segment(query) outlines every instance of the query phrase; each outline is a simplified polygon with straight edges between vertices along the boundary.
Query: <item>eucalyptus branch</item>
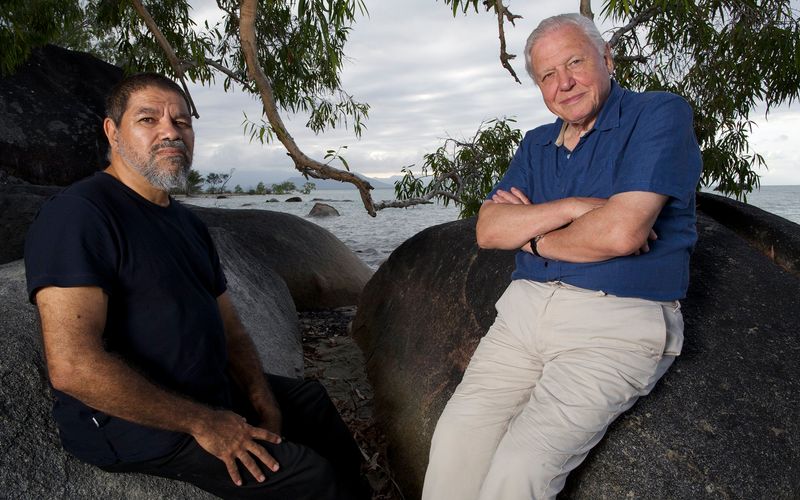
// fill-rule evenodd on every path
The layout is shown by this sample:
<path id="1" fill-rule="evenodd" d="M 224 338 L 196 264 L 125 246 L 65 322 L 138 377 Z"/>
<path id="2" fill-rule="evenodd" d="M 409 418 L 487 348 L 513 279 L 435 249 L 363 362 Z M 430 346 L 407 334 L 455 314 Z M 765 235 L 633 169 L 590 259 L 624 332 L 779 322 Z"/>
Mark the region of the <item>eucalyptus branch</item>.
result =
<path id="1" fill-rule="evenodd" d="M 358 188 L 363 203 L 368 213 L 372 216 L 376 215 L 374 203 L 371 197 L 370 190 L 374 188 L 365 180 L 349 172 L 334 168 L 312 159 L 303 153 L 287 130 L 278 111 L 272 86 L 258 60 L 257 53 L 255 23 L 258 5 L 257 0 L 242 0 L 240 7 L 240 32 L 241 48 L 244 56 L 249 77 L 254 81 L 262 99 L 264 112 L 276 136 L 286 149 L 288 154 L 294 162 L 296 169 L 318 179 L 332 179 L 352 183 Z"/>
<path id="2" fill-rule="evenodd" d="M 614 62 L 633 62 L 646 63 L 648 59 L 646 56 L 640 54 L 638 55 L 626 55 L 614 56 Z"/>
<path id="3" fill-rule="evenodd" d="M 580 6 L 579 11 L 581 15 L 588 18 L 592 20 L 594 19 L 594 14 L 591 8 L 591 0 L 580 0 Z"/>
<path id="4" fill-rule="evenodd" d="M 636 28 L 639 25 L 649 20 L 662 10 L 657 6 L 654 6 L 636 16 L 626 25 L 618 29 L 611 38 L 608 43 L 611 48 L 615 47 L 622 36 Z"/>
<path id="5" fill-rule="evenodd" d="M 253 91 L 252 82 L 247 80 L 246 75 L 236 72 L 225 66 L 221 62 L 208 58 L 204 59 L 205 64 L 214 68 L 226 75 L 249 90 Z M 184 61 L 188 64 L 192 64 L 189 61 Z"/>
<path id="6" fill-rule="evenodd" d="M 199 115 L 186 84 L 183 67 L 174 50 L 164 36 L 149 13 L 140 0 L 130 0 L 131 4 L 142 19 L 150 32 L 153 34 L 157 42 L 165 54 L 170 65 L 175 72 L 184 90 L 192 116 L 199 119 Z"/>
<path id="7" fill-rule="evenodd" d="M 498 30 L 500 45 L 500 57 L 501 65 L 509 71 L 517 83 L 521 83 L 509 61 L 517 56 L 506 52 L 506 41 L 504 29 L 504 23 L 506 19 L 514 25 L 515 19 L 522 17 L 520 16 L 514 15 L 509 12 L 506 6 L 503 5 L 502 0 L 495 0 L 495 10 L 497 14 Z"/>

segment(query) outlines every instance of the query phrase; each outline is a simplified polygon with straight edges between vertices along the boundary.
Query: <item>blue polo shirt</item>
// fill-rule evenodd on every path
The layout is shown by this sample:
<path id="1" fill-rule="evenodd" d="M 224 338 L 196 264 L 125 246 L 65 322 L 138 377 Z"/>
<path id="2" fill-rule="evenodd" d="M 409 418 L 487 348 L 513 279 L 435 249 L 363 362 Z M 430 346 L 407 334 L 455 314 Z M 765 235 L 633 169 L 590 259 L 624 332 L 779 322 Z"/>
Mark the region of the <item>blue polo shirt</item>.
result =
<path id="1" fill-rule="evenodd" d="M 560 119 L 527 132 L 506 173 L 487 199 L 498 189 L 520 188 L 534 204 L 570 197 L 591 197 L 608 198 L 621 192 L 642 191 L 658 193 L 669 197 L 653 227 L 659 238 L 650 243 L 650 252 L 590 263 L 570 263 L 541 258 L 523 251 L 518 252 L 512 279 L 525 279 L 543 282 L 560 281 L 587 289 L 603 291 L 613 295 L 663 301 L 679 299 L 685 297 L 689 276 L 689 257 L 697 238 L 695 223 L 695 192 L 702 168 L 701 156 L 692 125 L 692 110 L 685 100 L 676 95 L 664 92 L 637 93 L 622 88 L 612 80 L 610 93 L 600 112 L 593 128 L 584 135 L 572 151 L 556 143 L 564 122 Z"/>

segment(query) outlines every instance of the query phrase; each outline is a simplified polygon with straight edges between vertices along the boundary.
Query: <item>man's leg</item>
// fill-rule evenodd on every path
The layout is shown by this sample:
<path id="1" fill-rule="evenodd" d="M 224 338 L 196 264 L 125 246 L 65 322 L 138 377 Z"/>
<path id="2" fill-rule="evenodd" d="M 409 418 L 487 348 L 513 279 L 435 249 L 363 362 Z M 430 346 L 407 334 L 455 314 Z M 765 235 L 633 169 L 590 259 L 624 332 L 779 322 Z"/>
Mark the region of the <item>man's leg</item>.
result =
<path id="1" fill-rule="evenodd" d="M 261 443 L 280 465 L 279 471 L 274 473 L 265 467 L 261 467 L 267 479 L 259 484 L 244 467 L 239 467 L 243 485 L 238 487 L 233 483 L 223 462 L 200 447 L 194 439 L 188 436 L 183 444 L 170 455 L 143 463 L 127 464 L 119 464 L 102 468 L 110 472 L 136 472 L 188 482 L 221 498 L 226 499 L 314 500 L 318 499 L 335 500 L 340 498 L 336 490 L 336 478 L 330 463 L 307 447 L 287 441 L 277 445 L 265 442 Z"/>
<path id="2" fill-rule="evenodd" d="M 604 434 L 608 426 L 617 416 L 631 407 L 640 396 L 648 394 L 679 352 L 682 341 L 683 322 L 677 306 L 632 299 L 625 299 L 563 287 L 552 299 L 544 322 L 548 325 L 541 350 L 546 360 L 542 376 L 529 401 L 511 425 L 499 446 L 481 491 L 481 499 L 551 499 L 562 489 L 568 473 L 579 465 Z"/>
<path id="3" fill-rule="evenodd" d="M 169 456 L 143 463 L 115 465 L 103 468 L 111 472 L 139 472 L 188 482 L 222 498 L 300 499 L 350 500 L 371 498 L 371 491 L 367 482 L 360 476 L 361 454 L 350 433 L 321 384 L 315 381 L 267 375 L 270 385 L 282 412 L 284 441 L 280 444 L 261 443 L 280 465 L 279 471 L 274 473 L 265 467 L 261 467 L 267 479 L 259 484 L 244 467 L 239 467 L 243 485 L 238 487 L 232 482 L 222 461 L 203 450 L 191 436 Z M 246 417 L 251 425 L 257 425 L 258 417 L 242 394 L 234 392 L 234 411 Z"/>
<path id="4" fill-rule="evenodd" d="M 294 379 L 268 374 L 269 383 L 281 409 L 283 420 L 283 434 L 289 441 L 309 447 L 329 462 L 332 466 L 337 479 L 342 498 L 371 498 L 371 490 L 367 482 L 361 475 L 362 455 L 352 436 L 351 432 L 342 419 L 322 384 L 315 380 Z"/>
<path id="5" fill-rule="evenodd" d="M 477 348 L 463 378 L 441 415 L 432 439 L 429 464 L 426 473 L 422 496 L 423 500 L 467 500 L 476 499 L 498 444 L 507 430 L 508 424 L 529 399 L 531 391 L 541 374 L 541 362 L 531 354 L 536 318 L 539 312 L 536 306 L 547 300 L 526 282 L 516 281 L 511 284 L 497 303 L 498 317 Z"/>

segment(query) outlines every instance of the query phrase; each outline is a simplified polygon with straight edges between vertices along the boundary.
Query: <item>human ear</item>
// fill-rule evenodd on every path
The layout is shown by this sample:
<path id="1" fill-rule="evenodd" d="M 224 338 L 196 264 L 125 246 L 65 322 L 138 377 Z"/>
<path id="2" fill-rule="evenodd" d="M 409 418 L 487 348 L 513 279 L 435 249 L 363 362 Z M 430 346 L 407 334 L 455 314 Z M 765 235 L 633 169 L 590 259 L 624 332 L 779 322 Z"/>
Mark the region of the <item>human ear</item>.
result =
<path id="1" fill-rule="evenodd" d="M 106 136 L 108 140 L 110 146 L 114 147 L 117 143 L 117 132 L 118 134 L 117 126 L 111 118 L 106 117 L 103 122 L 103 129 Z"/>

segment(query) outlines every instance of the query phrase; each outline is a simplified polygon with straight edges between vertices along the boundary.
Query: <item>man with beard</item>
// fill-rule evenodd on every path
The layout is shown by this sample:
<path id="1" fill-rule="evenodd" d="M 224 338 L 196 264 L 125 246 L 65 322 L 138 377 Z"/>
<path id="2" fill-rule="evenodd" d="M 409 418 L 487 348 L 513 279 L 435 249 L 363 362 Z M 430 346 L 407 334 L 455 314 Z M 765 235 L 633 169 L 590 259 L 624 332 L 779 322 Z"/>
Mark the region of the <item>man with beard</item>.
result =
<path id="1" fill-rule="evenodd" d="M 110 93 L 104 127 L 110 146 L 109 167 L 67 188 L 44 204 L 28 234 L 25 253 L 29 298 L 39 307 L 44 348 L 54 399 L 53 412 L 64 448 L 78 458 L 112 472 L 140 472 L 186 481 L 223 498 L 354 498 L 364 495 L 360 479 L 360 452 L 320 384 L 264 374 L 254 345 L 240 321 L 228 293 L 217 253 L 206 227 L 195 215 L 168 196 L 169 189 L 186 184 L 195 138 L 184 93 L 174 82 L 158 74 L 144 73 L 124 79 Z"/>

